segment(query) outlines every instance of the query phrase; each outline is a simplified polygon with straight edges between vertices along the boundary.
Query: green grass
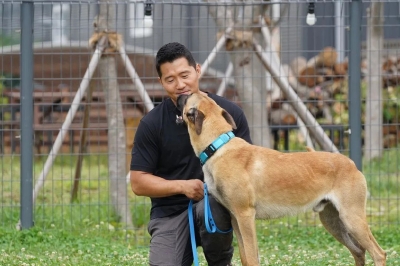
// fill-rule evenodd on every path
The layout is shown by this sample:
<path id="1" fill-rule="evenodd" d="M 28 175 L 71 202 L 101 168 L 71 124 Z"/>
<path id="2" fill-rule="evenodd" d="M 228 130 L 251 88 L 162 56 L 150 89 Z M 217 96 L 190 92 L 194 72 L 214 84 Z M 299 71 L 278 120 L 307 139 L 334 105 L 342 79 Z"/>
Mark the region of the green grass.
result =
<path id="1" fill-rule="evenodd" d="M 400 151 L 397 149 L 392 149 L 384 152 L 381 158 L 368 161 L 363 161 L 363 172 L 367 180 L 370 197 L 367 204 L 368 214 L 370 218 L 370 223 L 378 224 L 393 223 L 400 224 Z"/>
<path id="2" fill-rule="evenodd" d="M 20 231 L 0 229 L 0 265 L 58 265 L 79 265 L 83 266 L 96 264 L 101 265 L 148 265 L 148 248 L 136 248 L 130 239 L 123 239 L 114 234 L 104 234 L 95 227 L 79 234 L 72 232 L 55 228 L 46 231 L 42 231 L 36 227 L 32 229 Z M 335 241 L 325 230 L 319 227 L 301 227 L 263 228 L 258 238 L 259 242 L 260 258 L 263 265 L 319 265 L 353 265 L 353 260 L 348 250 Z M 388 257 L 387 265 L 400 265 L 400 235 L 399 230 L 387 228 L 373 232 L 382 247 L 386 250 Z M 235 244 L 234 265 L 241 265 L 237 247 Z M 200 247 L 198 252 L 201 265 L 207 265 Z M 367 255 L 368 265 L 372 265 L 371 257 Z"/>
<path id="3" fill-rule="evenodd" d="M 0 230 L 0 265 L 91 265 L 95 264 L 102 265 L 144 265 L 147 255 L 145 249 L 135 249 L 128 239 L 128 241 L 121 239 L 119 234 L 106 234 L 94 225 L 91 229 L 78 233 L 56 228 L 42 232 L 37 226 L 30 230 L 17 231 L 13 230 Z"/>
<path id="4" fill-rule="evenodd" d="M 35 226 L 30 230 L 16 231 L 15 226 L 19 219 L 20 203 L 20 156 L 3 155 L 0 159 L 0 234 L 0 265 L 91 265 L 95 263 L 102 265 L 147 265 L 149 237 L 146 228 L 149 216 L 150 203 L 148 198 L 135 196 L 127 185 L 128 194 L 133 218 L 134 228 L 129 230 L 121 225 L 114 213 L 109 195 L 107 156 L 103 154 L 92 154 L 84 158 L 81 183 L 77 202 L 70 204 L 70 195 L 73 182 L 76 156 L 65 154 L 58 156 L 39 195 L 34 213 Z M 265 265 L 290 265 L 352 265 L 352 258 L 347 250 L 338 243 L 322 228 L 317 215 L 311 211 L 298 216 L 268 221 L 256 221 L 261 259 Z M 398 228 L 400 221 L 400 166 L 399 162 L 400 151 L 393 149 L 385 151 L 383 157 L 369 162 L 363 162 L 364 173 L 368 182 L 370 196 L 367 203 L 368 221 L 378 241 L 388 253 L 388 265 L 400 265 L 400 234 Z M 34 162 L 34 178 L 42 171 L 46 157 L 41 158 L 37 157 Z M 240 265 L 237 247 L 235 251 L 234 265 Z M 203 265 L 206 265 L 202 253 L 198 252 Z"/>

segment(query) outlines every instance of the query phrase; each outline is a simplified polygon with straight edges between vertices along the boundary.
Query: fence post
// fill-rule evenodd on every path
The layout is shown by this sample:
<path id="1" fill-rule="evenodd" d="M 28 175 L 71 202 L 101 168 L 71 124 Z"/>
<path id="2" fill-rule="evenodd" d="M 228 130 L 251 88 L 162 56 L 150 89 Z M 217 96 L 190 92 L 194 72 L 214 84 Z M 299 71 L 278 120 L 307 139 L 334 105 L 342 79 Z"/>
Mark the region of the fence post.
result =
<path id="1" fill-rule="evenodd" d="M 349 122 L 350 144 L 349 150 L 350 154 L 350 158 L 354 161 L 358 169 L 362 171 L 362 150 L 361 143 L 362 139 L 361 120 L 361 51 L 361 24 L 362 4 L 362 0 L 352 0 L 350 7 L 350 44 L 349 67 Z"/>
<path id="2" fill-rule="evenodd" d="M 33 72 L 33 22 L 34 8 L 33 1 L 26 0 L 21 3 L 21 54 L 20 58 L 21 90 L 21 101 L 20 101 L 21 117 L 20 124 L 21 134 L 20 138 L 21 142 L 21 159 L 20 164 L 21 182 L 20 197 L 21 201 L 20 214 L 20 229 L 27 229 L 33 226 L 33 156 Z"/>

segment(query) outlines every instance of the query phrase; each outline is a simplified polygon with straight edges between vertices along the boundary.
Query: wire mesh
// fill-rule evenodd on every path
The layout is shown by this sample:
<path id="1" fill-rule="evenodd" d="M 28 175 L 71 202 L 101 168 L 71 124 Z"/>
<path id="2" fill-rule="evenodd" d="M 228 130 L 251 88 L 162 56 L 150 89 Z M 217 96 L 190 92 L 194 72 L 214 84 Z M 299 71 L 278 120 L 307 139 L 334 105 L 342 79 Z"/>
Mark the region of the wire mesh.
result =
<path id="1" fill-rule="evenodd" d="M 122 35 L 127 57 L 122 58 L 113 50 L 114 65 L 102 65 L 103 71 L 95 71 L 69 128 L 61 131 L 65 137 L 45 180 L 44 185 L 39 191 L 34 209 L 35 226 L 50 230 L 53 226 L 77 232 L 108 232 L 130 239 L 138 246 L 148 243 L 147 225 L 150 205 L 148 198 L 135 196 L 125 181 L 128 196 L 124 203 L 131 210 L 132 226 L 123 225 L 115 213 L 111 189 L 109 153 L 110 141 L 122 141 L 116 137 L 110 139 L 107 109 L 119 103 L 107 101 L 110 96 L 102 88 L 107 80 L 116 79 L 121 99 L 124 125 L 112 134 L 126 134 L 125 150 L 117 156 L 121 168 L 128 173 L 134 134 L 140 119 L 147 111 L 143 96 L 138 90 L 141 82 L 155 106 L 167 96 L 158 82 L 154 64 L 154 55 L 160 46 L 173 40 L 185 44 L 205 70 L 200 85 L 201 89 L 220 94 L 238 103 L 245 111 L 255 143 L 283 151 L 304 151 L 306 145 L 321 149 L 315 138 L 306 129 L 321 127 L 326 134 L 330 146 L 349 156 L 349 117 L 352 111 L 348 101 L 349 52 L 360 52 L 362 56 L 361 72 L 362 112 L 363 134 L 360 138 L 363 144 L 363 171 L 369 184 L 368 219 L 372 226 L 398 226 L 400 219 L 400 200 L 399 155 L 398 151 L 399 133 L 400 10 L 398 1 L 363 1 L 360 51 L 349 51 L 350 1 L 210 1 L 123 1 L 107 2 L 107 12 L 110 16 L 110 30 Z M 34 120 L 32 124 L 34 131 L 34 184 L 38 183 L 43 168 L 81 85 L 95 50 L 88 46 L 101 6 L 99 1 L 34 1 L 34 67 Z M 20 1 L 0 1 L 0 102 L 1 196 L 0 225 L 6 227 L 14 227 L 20 217 L 20 101 L 23 96 L 20 90 L 20 45 L 21 38 L 20 19 Z M 315 119 L 315 123 L 303 125 L 293 103 L 273 79 L 284 80 L 293 89 Z M 273 225 L 315 226 L 319 223 L 314 213 L 307 213 L 300 216 L 269 222 Z M 254 40 L 258 42 L 275 73 L 267 72 L 249 42 Z M 307 20 L 310 4 L 314 4 L 316 20 L 315 25 L 308 25 Z M 235 21 L 235 26 L 218 50 L 217 44 L 230 26 L 230 21 Z M 129 60 L 139 76 L 132 78 L 125 64 Z M 152 16 L 145 16 L 144 9 L 151 2 Z M 72 202 L 74 183 L 77 188 L 76 200 Z M 262 229 L 267 222 L 258 224 Z M 90 115 L 85 123 L 86 111 Z M 116 77 L 110 75 L 114 70 Z"/>

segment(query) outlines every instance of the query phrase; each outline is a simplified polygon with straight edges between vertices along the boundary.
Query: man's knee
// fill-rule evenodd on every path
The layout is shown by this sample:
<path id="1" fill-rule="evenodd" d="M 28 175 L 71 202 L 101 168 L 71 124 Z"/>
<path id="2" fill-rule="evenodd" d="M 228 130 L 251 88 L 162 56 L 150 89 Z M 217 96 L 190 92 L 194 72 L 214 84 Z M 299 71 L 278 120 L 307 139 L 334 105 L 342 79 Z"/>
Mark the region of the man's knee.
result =
<path id="1" fill-rule="evenodd" d="M 230 212 L 213 197 L 209 195 L 209 202 L 211 213 L 215 223 L 218 228 L 219 229 L 223 231 L 229 230 L 231 227 L 231 219 Z M 204 203 L 204 199 L 197 204 L 196 209 L 196 213 L 198 220 L 201 225 L 205 225 L 204 214 L 204 210 L 205 208 Z"/>

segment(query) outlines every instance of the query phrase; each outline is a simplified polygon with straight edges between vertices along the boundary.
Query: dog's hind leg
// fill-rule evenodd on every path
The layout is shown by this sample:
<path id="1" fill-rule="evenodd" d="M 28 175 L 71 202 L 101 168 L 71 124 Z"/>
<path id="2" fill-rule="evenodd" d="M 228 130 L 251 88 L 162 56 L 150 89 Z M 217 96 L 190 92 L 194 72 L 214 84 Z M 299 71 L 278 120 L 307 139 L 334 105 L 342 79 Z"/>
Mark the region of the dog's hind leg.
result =
<path id="1" fill-rule="evenodd" d="M 385 251 L 381 248 L 375 239 L 370 230 L 364 213 L 360 213 L 359 209 L 348 208 L 343 208 L 339 214 L 340 218 L 345 226 L 349 232 L 360 245 L 369 252 L 374 262 L 374 266 L 386 266 L 386 255 Z"/>
<path id="2" fill-rule="evenodd" d="M 349 233 L 339 216 L 339 213 L 330 201 L 324 207 L 319 213 L 320 219 L 322 223 L 328 232 L 332 234 L 337 240 L 349 249 L 355 260 L 355 266 L 365 266 L 365 250 Z"/>

